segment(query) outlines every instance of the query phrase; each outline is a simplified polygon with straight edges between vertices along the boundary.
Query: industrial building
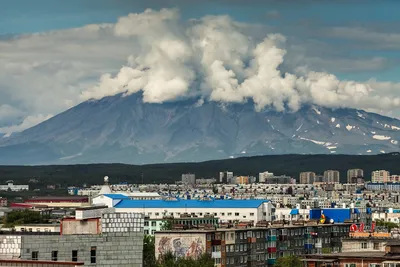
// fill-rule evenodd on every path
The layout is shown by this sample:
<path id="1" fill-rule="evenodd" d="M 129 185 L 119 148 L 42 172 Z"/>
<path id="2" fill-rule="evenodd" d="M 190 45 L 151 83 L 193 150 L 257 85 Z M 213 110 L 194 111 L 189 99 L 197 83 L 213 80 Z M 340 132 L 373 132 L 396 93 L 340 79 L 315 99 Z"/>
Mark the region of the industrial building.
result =
<path id="1" fill-rule="evenodd" d="M 205 200 L 183 200 L 173 198 L 175 199 L 159 200 L 137 200 L 121 199 L 114 207 L 116 208 L 116 212 L 127 212 L 142 213 L 146 216 L 153 219 L 161 218 L 168 216 L 180 217 L 181 214 L 187 214 L 194 215 L 201 217 L 208 215 L 213 215 L 217 217 L 222 221 L 234 221 L 253 222 L 254 224 L 260 221 L 271 221 L 275 219 L 274 215 L 275 209 L 270 201 L 266 200 L 215 200 L 211 199 Z"/>
<path id="2" fill-rule="evenodd" d="M 77 210 L 76 217 L 72 218 L 66 218 L 61 221 L 59 232 L 45 232 L 13 231 L 9 232 L 5 231 L 0 232 L 0 259 L 5 260 L 19 260 L 44 262 L 48 261 L 67 262 L 81 262 L 85 265 L 96 266 L 142 266 L 143 234 L 144 219 L 142 214 L 130 213 L 115 213 L 114 209 L 110 209 L 104 208 L 86 209 Z"/>

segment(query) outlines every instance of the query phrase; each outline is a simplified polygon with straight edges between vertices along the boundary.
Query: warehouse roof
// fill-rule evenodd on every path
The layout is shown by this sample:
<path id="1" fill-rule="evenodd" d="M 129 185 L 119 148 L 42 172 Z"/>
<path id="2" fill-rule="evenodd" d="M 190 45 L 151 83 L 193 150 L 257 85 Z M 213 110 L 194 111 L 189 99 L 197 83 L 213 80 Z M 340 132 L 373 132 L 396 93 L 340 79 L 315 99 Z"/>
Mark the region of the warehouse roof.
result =
<path id="1" fill-rule="evenodd" d="M 267 200 L 206 200 L 208 201 L 200 200 L 130 200 L 124 199 L 116 205 L 115 208 L 258 208 L 261 204 L 265 202 L 270 202 Z"/>
<path id="2" fill-rule="evenodd" d="M 129 199 L 129 197 L 125 195 L 121 194 L 104 194 L 104 196 L 112 199 Z"/>

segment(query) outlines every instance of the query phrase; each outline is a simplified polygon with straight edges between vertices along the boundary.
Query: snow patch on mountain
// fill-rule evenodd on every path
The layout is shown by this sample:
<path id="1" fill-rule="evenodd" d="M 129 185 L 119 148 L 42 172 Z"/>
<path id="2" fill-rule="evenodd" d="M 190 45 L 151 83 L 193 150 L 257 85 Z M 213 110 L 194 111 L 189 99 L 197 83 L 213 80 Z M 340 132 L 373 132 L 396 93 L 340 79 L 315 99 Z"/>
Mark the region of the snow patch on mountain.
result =
<path id="1" fill-rule="evenodd" d="M 340 124 L 335 124 L 337 125 L 334 127 L 339 128 L 341 127 Z"/>
<path id="2" fill-rule="evenodd" d="M 316 114 L 321 115 L 321 111 L 319 110 L 315 107 L 311 108 L 314 110 Z"/>
<path id="3" fill-rule="evenodd" d="M 391 140 L 390 142 L 393 144 L 397 145 L 398 143 L 398 141 L 396 140 Z"/>
<path id="4" fill-rule="evenodd" d="M 305 138 L 303 137 L 299 137 L 299 139 L 309 141 L 319 145 L 324 145 L 325 143 L 326 142 L 318 141 L 314 140 Z"/>
<path id="5" fill-rule="evenodd" d="M 400 130 L 400 127 L 399 127 L 392 125 L 391 124 L 391 129 L 394 130 Z"/>
<path id="6" fill-rule="evenodd" d="M 346 127 L 347 130 L 350 131 L 354 128 L 356 127 L 348 124 Z"/>
<path id="7" fill-rule="evenodd" d="M 358 111 L 356 112 L 357 114 L 357 116 L 363 119 L 365 119 L 364 115 L 362 114 Z"/>
<path id="8" fill-rule="evenodd" d="M 332 117 L 331 120 L 332 123 L 335 122 L 336 118 Z"/>
<path id="9" fill-rule="evenodd" d="M 391 138 L 390 136 L 378 135 L 376 135 L 376 134 L 372 136 L 373 139 L 380 140 L 390 140 Z"/>

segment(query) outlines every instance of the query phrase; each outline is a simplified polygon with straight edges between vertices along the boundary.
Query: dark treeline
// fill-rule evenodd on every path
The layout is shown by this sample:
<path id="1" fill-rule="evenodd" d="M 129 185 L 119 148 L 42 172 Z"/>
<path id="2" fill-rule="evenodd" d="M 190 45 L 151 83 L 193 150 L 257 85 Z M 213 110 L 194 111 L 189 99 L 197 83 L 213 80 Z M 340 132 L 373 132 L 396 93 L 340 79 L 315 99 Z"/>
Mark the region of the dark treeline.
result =
<path id="1" fill-rule="evenodd" d="M 235 175 L 249 175 L 258 176 L 258 172 L 267 171 L 272 172 L 278 175 L 285 174 L 298 179 L 299 172 L 306 171 L 312 171 L 322 174 L 324 170 L 332 169 L 340 171 L 342 183 L 346 181 L 347 170 L 351 168 L 359 168 L 364 169 L 365 179 L 369 181 L 372 170 L 385 169 L 394 174 L 400 174 L 400 164 L 398 164 L 400 157 L 399 153 L 365 156 L 349 155 L 278 155 L 247 157 L 233 159 L 219 160 L 196 163 L 176 163 L 143 165 L 109 164 L 67 165 L 39 166 L 0 166 L 0 182 L 3 183 L 8 180 L 13 180 L 17 183 L 26 183 L 32 178 L 38 179 L 41 184 L 58 184 L 62 186 L 102 183 L 104 175 L 110 176 L 111 183 L 125 182 L 134 183 L 156 183 L 174 182 L 181 179 L 181 173 L 195 173 L 197 178 L 204 177 L 217 177 L 219 172 L 226 170 L 233 171 Z"/>

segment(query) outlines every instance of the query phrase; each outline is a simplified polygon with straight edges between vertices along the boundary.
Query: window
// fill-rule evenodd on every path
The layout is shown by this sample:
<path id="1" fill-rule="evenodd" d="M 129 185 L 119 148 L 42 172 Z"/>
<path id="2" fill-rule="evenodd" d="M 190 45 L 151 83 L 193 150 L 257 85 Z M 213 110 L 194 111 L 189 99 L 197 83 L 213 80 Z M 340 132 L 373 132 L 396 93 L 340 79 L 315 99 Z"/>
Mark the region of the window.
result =
<path id="1" fill-rule="evenodd" d="M 72 253 L 72 260 L 73 262 L 77 262 L 78 260 L 78 250 L 73 250 Z"/>
<path id="2" fill-rule="evenodd" d="M 156 211 L 155 216 L 159 216 L 159 213 L 157 212 Z"/>
<path id="3" fill-rule="evenodd" d="M 225 213 L 221 213 L 221 216 L 225 216 Z"/>
<path id="4" fill-rule="evenodd" d="M 147 221 L 145 221 L 144 224 L 144 226 L 149 226 L 149 222 Z"/>
<path id="5" fill-rule="evenodd" d="M 250 216 L 254 216 L 254 213 L 250 213 Z"/>
<path id="6" fill-rule="evenodd" d="M 95 264 L 96 262 L 96 247 L 94 246 L 95 247 L 91 247 L 90 259 L 92 264 Z"/>
<path id="7" fill-rule="evenodd" d="M 156 226 L 156 222 L 154 220 L 151 224 L 152 227 L 155 227 Z"/>
<path id="8" fill-rule="evenodd" d="M 52 251 L 51 256 L 51 260 L 53 261 L 57 261 L 58 259 L 58 251 Z"/>
<path id="9" fill-rule="evenodd" d="M 147 235 L 149 235 L 149 230 L 144 230 L 144 234 Z"/>
<path id="10" fill-rule="evenodd" d="M 239 216 L 239 213 L 235 213 L 235 216 Z"/>
<path id="11" fill-rule="evenodd" d="M 229 216 L 232 216 L 232 213 L 230 212 L 226 214 Z"/>
<path id="12" fill-rule="evenodd" d="M 37 251 L 32 251 L 31 256 L 32 256 L 32 260 L 38 260 L 38 258 L 39 252 Z"/>
<path id="13" fill-rule="evenodd" d="M 356 263 L 348 263 L 344 265 L 346 266 L 344 267 L 356 267 Z"/>
<path id="14" fill-rule="evenodd" d="M 361 248 L 363 249 L 367 249 L 367 244 L 368 243 L 364 242 L 362 243 L 361 244 Z"/>

